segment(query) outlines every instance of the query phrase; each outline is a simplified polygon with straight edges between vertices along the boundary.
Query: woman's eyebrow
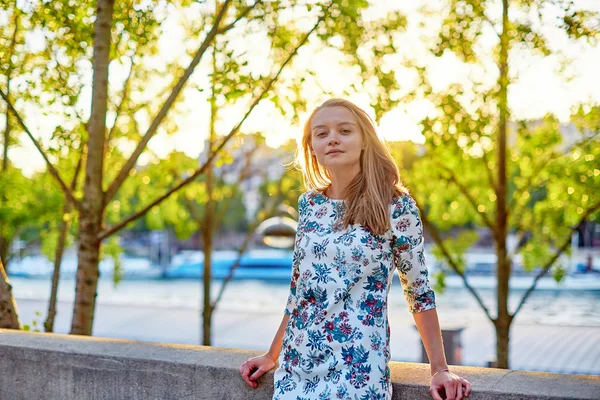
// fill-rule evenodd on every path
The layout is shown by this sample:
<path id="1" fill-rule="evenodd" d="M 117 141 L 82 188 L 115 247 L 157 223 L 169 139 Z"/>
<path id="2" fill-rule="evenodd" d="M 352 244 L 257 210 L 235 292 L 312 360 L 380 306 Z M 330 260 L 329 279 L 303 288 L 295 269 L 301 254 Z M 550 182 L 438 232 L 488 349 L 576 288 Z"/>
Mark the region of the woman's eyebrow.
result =
<path id="1" fill-rule="evenodd" d="M 355 126 L 357 125 L 352 122 L 348 121 L 345 121 L 337 123 L 337 126 L 344 125 L 350 125 Z M 313 131 L 320 128 L 327 128 L 327 126 L 325 125 L 319 125 L 312 128 Z"/>

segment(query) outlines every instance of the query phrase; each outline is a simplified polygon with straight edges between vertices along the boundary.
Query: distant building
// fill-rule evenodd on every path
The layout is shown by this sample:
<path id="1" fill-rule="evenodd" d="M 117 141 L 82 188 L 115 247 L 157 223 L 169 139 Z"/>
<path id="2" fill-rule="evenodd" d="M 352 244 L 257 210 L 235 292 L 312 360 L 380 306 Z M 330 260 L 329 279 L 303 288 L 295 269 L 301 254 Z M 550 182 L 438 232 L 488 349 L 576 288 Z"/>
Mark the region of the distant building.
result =
<path id="1" fill-rule="evenodd" d="M 227 143 L 224 150 L 232 154 L 232 163 L 215 168 L 215 173 L 220 176 L 229 184 L 239 182 L 243 195 L 243 200 L 246 210 L 246 219 L 251 222 L 258 211 L 260 199 L 260 187 L 265 181 L 276 180 L 282 177 L 286 169 L 285 164 L 290 156 L 286 151 L 268 146 L 254 135 L 241 135 Z M 209 144 L 207 139 L 204 145 L 204 150 L 198 158 L 199 165 L 206 163 Z M 248 157 L 250 157 L 250 162 L 248 165 Z"/>

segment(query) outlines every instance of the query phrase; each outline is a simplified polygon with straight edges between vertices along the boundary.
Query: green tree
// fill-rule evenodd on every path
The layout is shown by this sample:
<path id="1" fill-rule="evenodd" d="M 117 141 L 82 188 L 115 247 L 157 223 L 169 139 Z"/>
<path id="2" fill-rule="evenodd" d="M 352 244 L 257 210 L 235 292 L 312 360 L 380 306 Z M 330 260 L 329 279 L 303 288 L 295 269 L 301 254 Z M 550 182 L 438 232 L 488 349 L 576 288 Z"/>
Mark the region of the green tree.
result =
<path id="1" fill-rule="evenodd" d="M 191 41 L 199 44 L 187 57 L 187 65 L 175 63 L 166 69 L 173 80 L 162 92 L 149 97 L 143 86 L 157 73 L 150 68 L 152 57 L 156 52 L 161 23 L 160 2 L 117 2 L 106 0 L 79 2 L 57 0 L 40 6 L 39 24 L 45 33 L 54 65 L 91 65 L 91 76 L 75 68 L 62 87 L 48 86 L 45 90 L 59 94 L 61 110 L 73 110 L 80 99 L 78 92 L 85 85 L 86 79 L 91 79 L 91 113 L 84 123 L 78 145 L 86 146 L 83 193 L 72 190 L 27 127 L 13 103 L 3 90 L 0 94 L 20 127 L 29 136 L 45 159 L 49 171 L 54 177 L 77 213 L 78 227 L 77 237 L 78 256 L 77 288 L 71 333 L 90 335 L 92 328 L 102 241 L 144 215 L 174 193 L 195 180 L 220 153 L 225 144 L 237 133 L 245 120 L 262 99 L 266 98 L 285 106 L 285 95 L 280 99 L 272 94 L 282 72 L 315 31 L 323 44 L 334 36 L 342 38 L 342 50 L 357 60 L 356 51 L 364 41 L 370 41 L 380 33 L 385 37 L 387 31 L 402 24 L 402 19 L 388 17 L 383 21 L 364 24 L 360 17 L 360 11 L 369 5 L 364 1 L 326 1 L 309 5 L 293 2 L 252 2 L 227 0 L 218 2 L 216 12 L 205 11 Z M 245 114 L 223 139 L 203 166 L 128 217 L 110 227 L 105 227 L 107 206 L 113 202 L 124 183 L 133 172 L 139 158 L 147 148 L 148 141 L 161 129 L 171 131 L 176 128 L 166 115 L 176 112 L 175 105 L 186 83 L 217 37 L 222 37 L 225 44 L 229 34 L 243 35 L 258 28 L 268 33 L 274 65 L 262 74 L 252 73 L 252 82 L 246 82 L 245 96 L 239 93 L 239 86 L 230 84 L 237 79 L 234 72 L 222 93 L 248 104 Z M 125 63 L 130 69 L 129 75 L 138 77 L 137 88 L 126 80 L 116 96 L 109 73 L 109 66 Z M 301 29 L 281 15 L 291 8 L 303 9 L 315 23 L 309 30 Z M 115 149 L 119 139 L 134 144 L 135 150 L 127 158 Z M 379 68 L 361 60 L 363 71 L 371 70 L 380 83 L 387 81 L 378 78 L 386 75 Z M 184 12 L 192 6 L 192 2 L 182 1 L 168 5 Z M 141 127 L 138 119 L 130 117 L 144 111 L 147 129 Z M 114 128 L 107 131 L 107 117 L 115 115 Z M 375 49 L 390 47 L 377 44 Z M 139 96 L 135 100 L 133 95 L 136 90 Z"/>
<path id="2" fill-rule="evenodd" d="M 32 99 L 36 97 L 31 93 L 30 88 L 26 81 L 31 70 L 40 65 L 41 59 L 37 50 L 26 46 L 25 40 L 26 33 L 32 29 L 32 19 L 30 15 L 18 8 L 16 1 L 8 1 L 3 4 L 3 10 L 8 18 L 6 24 L 0 25 L 0 88 L 4 89 L 7 97 L 12 99 L 19 98 Z M 4 208 L 0 222 L 0 258 L 6 270 L 8 270 L 11 257 L 9 251 L 11 243 L 21 229 L 26 225 L 34 221 L 27 211 L 27 200 L 19 204 L 21 198 L 29 197 L 25 194 L 29 186 L 27 178 L 10 164 L 9 149 L 19 146 L 18 135 L 21 131 L 15 119 L 11 117 L 9 109 L 3 105 L 2 113 L 4 118 L 4 123 L 2 139 L 2 162 L 0 170 L 4 181 L 0 188 L 0 209 Z M 17 188 L 18 182 L 26 184 L 22 188 Z M 8 191 L 17 189 L 11 196 Z M 12 207 L 13 212 L 7 207 Z M 9 202 L 8 196 L 12 198 Z M 20 192 L 20 196 L 15 195 Z"/>
<path id="3" fill-rule="evenodd" d="M 405 175 L 423 212 L 423 221 L 436 244 L 435 254 L 446 262 L 461 278 L 496 329 L 497 341 L 497 367 L 509 368 L 509 330 L 515 317 L 541 277 L 552 270 L 557 281 L 564 275 L 564 268 L 556 262 L 569 249 L 572 231 L 587 219 L 598 219 L 600 186 L 593 160 L 600 156 L 598 126 L 590 126 L 588 121 L 597 120 L 597 109 L 579 112 L 572 120 L 581 129 L 574 143 L 565 143 L 565 135 L 555 117 L 549 116 L 540 121 L 512 121 L 508 95 L 511 85 L 518 81 L 519 74 L 512 61 L 524 57 L 549 57 L 554 52 L 541 27 L 552 28 L 580 46 L 594 44 L 598 37 L 597 14 L 576 8 L 570 1 L 502 1 L 499 13 L 492 1 L 449 0 L 433 13 L 442 16 L 442 24 L 433 41 L 432 55 L 458 60 L 465 69 L 472 72 L 492 69 L 497 79 L 493 83 L 474 78 L 467 82 L 455 82 L 442 89 L 431 84 L 429 71 L 425 63 L 415 62 L 411 65 L 420 77 L 420 84 L 405 99 L 425 98 L 437 110 L 422 122 L 426 152 Z M 468 282 L 463 254 L 478 238 L 474 230 L 467 229 L 457 237 L 442 239 L 439 231 L 458 225 L 470 228 L 481 224 L 492 232 L 497 258 L 497 309 L 495 315 L 489 310 L 477 292 Z M 524 295 L 513 313 L 508 310 L 509 280 L 516 251 L 523 256 L 525 268 L 530 271 L 538 267 L 539 271 L 531 287 Z M 516 233 L 521 245 L 514 249 L 507 249 L 507 235 L 511 230 Z M 550 22 L 547 15 L 560 15 L 559 19 Z"/>

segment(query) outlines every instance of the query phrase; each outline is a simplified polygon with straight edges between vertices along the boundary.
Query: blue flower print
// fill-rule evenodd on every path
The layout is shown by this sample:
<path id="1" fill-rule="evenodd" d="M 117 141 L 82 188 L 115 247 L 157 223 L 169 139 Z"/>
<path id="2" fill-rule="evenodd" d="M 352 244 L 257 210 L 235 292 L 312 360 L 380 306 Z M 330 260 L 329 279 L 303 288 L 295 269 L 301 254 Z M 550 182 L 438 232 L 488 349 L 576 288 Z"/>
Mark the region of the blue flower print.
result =
<path id="1" fill-rule="evenodd" d="M 354 340 L 358 340 L 363 337 L 363 333 L 356 327 L 353 328 L 349 322 L 348 313 L 344 311 L 340 313 L 337 317 L 333 314 L 331 319 L 323 324 L 323 332 L 326 336 L 327 341 L 330 342 L 336 341 L 340 343 L 346 343 Z"/>
<path id="2" fill-rule="evenodd" d="M 374 385 L 370 386 L 367 391 L 361 398 L 360 396 L 360 400 L 385 400 L 385 393 L 382 393 L 378 392 Z"/>
<path id="3" fill-rule="evenodd" d="M 333 241 L 334 244 L 341 244 L 346 247 L 347 247 L 351 246 L 353 242 L 356 237 L 356 229 L 351 228 L 349 231 L 341 235 L 335 239 Z"/>
<path id="4" fill-rule="evenodd" d="M 348 388 L 346 384 L 339 385 L 336 393 L 336 397 L 337 399 L 348 400 L 352 400 L 349 396 Z"/>
<path id="5" fill-rule="evenodd" d="M 360 240 L 363 245 L 367 248 L 371 250 L 382 250 L 383 246 L 386 241 L 385 237 L 378 235 L 374 235 L 368 231 L 365 230 L 366 233 L 362 236 Z"/>
<path id="6" fill-rule="evenodd" d="M 315 276 L 312 277 L 312 280 L 316 280 L 317 283 L 321 283 L 326 284 L 329 282 L 336 282 L 336 280 L 330 275 L 331 269 L 325 264 L 319 264 L 313 263 L 313 267 L 315 271 Z"/>
<path id="7" fill-rule="evenodd" d="M 318 396 L 318 400 L 331 400 L 331 390 L 327 384 L 325 388 Z"/>
<path id="8" fill-rule="evenodd" d="M 361 320 L 363 325 L 368 326 L 382 326 L 383 322 L 383 314 L 384 310 L 383 299 L 379 298 L 375 298 L 373 294 L 369 294 L 367 297 L 362 299 L 359 306 L 359 312 L 358 319 Z"/>
<path id="9" fill-rule="evenodd" d="M 367 278 L 367 282 L 363 288 L 369 292 L 382 292 L 387 289 L 388 279 L 388 269 L 384 264 L 380 264 L 379 268 L 376 268 L 373 274 Z"/>
<path id="10" fill-rule="evenodd" d="M 337 370 L 338 362 L 334 357 L 334 360 L 329 364 L 327 377 L 326 375 L 325 380 L 325 381 L 330 382 L 334 384 L 338 383 L 342 374 L 342 370 L 338 369 Z"/>
<path id="11" fill-rule="evenodd" d="M 275 389 L 279 394 L 283 394 L 286 392 L 293 391 L 297 386 L 296 382 L 293 380 L 291 374 L 286 374 L 282 379 L 276 382 L 275 383 Z"/>
<path id="12" fill-rule="evenodd" d="M 317 387 L 320 380 L 319 376 L 315 376 L 312 380 L 308 379 L 306 379 L 304 387 L 304 394 L 313 393 L 314 393 Z"/>
<path id="13" fill-rule="evenodd" d="M 325 239 L 324 241 L 320 243 L 314 242 L 313 245 L 312 252 L 315 257 L 320 260 L 322 257 L 326 257 L 327 255 L 326 250 L 327 246 L 329 243 L 329 239 Z"/>
<path id="14" fill-rule="evenodd" d="M 308 347 L 312 350 L 316 350 L 323 351 L 325 343 L 324 344 L 325 335 L 319 331 L 317 330 L 308 330 L 308 342 L 307 347 Z"/>

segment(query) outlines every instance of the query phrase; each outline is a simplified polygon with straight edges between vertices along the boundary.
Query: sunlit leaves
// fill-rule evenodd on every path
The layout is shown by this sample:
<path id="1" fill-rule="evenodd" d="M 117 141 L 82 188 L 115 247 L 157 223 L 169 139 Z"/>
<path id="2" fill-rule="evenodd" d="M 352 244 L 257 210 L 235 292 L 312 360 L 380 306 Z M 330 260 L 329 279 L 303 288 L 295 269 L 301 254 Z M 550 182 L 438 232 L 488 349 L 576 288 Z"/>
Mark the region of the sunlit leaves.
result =
<path id="1" fill-rule="evenodd" d="M 476 54 L 474 48 L 475 44 L 481 35 L 483 30 L 483 26 L 486 22 L 486 0 L 451 0 L 448 5 L 446 10 L 446 16 L 439 34 L 437 44 L 433 51 L 435 55 L 440 56 L 447 50 L 454 52 L 462 61 L 469 62 L 476 62 Z"/>
<path id="2" fill-rule="evenodd" d="M 447 237 L 442 242 L 445 249 L 450 252 L 450 258 L 457 268 L 459 272 L 464 273 L 466 268 L 466 260 L 464 254 L 478 239 L 478 235 L 475 231 L 469 230 L 461 231 L 456 237 Z M 449 262 L 445 255 L 442 252 L 440 246 L 435 246 L 432 251 L 434 256 L 449 268 L 448 264 Z"/>
<path id="3" fill-rule="evenodd" d="M 399 33 L 405 30 L 407 22 L 405 16 L 397 12 L 392 12 L 380 19 L 373 21 L 364 21 L 361 17 L 361 10 L 369 4 L 364 1 L 335 1 L 328 11 L 331 18 L 326 18 L 325 22 L 316 33 L 324 41 L 329 41 L 335 45 L 336 41 L 328 40 L 332 38 L 340 39 L 341 46 L 337 46 L 347 58 L 350 64 L 359 67 L 363 90 L 371 95 L 371 106 L 375 113 L 375 118 L 378 122 L 384 114 L 398 105 L 400 100 L 396 93 L 400 88 L 394 69 L 386 65 L 386 56 L 395 54 L 397 50 L 394 45 L 394 37 Z"/>
<path id="4" fill-rule="evenodd" d="M 598 13 L 586 10 L 579 10 L 575 8 L 570 0 L 567 5 L 563 19 L 563 28 L 571 38 L 584 39 L 596 43 L 600 35 L 600 18 Z"/>

